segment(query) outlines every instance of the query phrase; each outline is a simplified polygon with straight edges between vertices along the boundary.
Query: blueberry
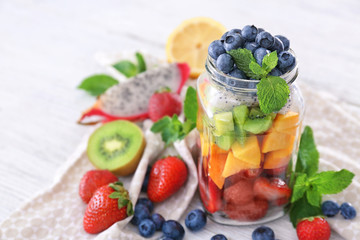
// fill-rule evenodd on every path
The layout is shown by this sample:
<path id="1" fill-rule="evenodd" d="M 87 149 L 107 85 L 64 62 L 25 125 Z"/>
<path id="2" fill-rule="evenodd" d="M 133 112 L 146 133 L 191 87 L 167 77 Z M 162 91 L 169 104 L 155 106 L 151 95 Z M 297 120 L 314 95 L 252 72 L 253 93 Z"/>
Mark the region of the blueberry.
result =
<path id="1" fill-rule="evenodd" d="M 278 55 L 278 66 L 279 68 L 282 72 L 286 72 L 290 69 L 287 68 L 291 66 L 295 63 L 295 58 L 291 53 L 287 51 L 284 51 L 279 54 Z"/>
<path id="2" fill-rule="evenodd" d="M 178 222 L 174 220 L 169 220 L 164 222 L 162 229 L 163 234 L 167 237 L 171 238 L 175 240 L 179 240 L 183 239 L 184 235 L 185 235 L 185 231 L 182 225 Z"/>
<path id="3" fill-rule="evenodd" d="M 241 79 L 247 79 L 247 77 L 245 73 L 239 69 L 238 68 L 234 68 L 229 74 L 230 76 Z"/>
<path id="4" fill-rule="evenodd" d="M 216 234 L 218 235 L 214 235 L 211 239 L 212 240 L 227 240 L 227 238 L 222 234 Z"/>
<path id="5" fill-rule="evenodd" d="M 154 207 L 153 203 L 147 198 L 139 198 L 136 204 L 136 205 L 141 204 L 147 207 L 148 208 L 150 213 L 153 211 Z"/>
<path id="6" fill-rule="evenodd" d="M 162 226 L 165 221 L 164 217 L 161 215 L 157 213 L 153 213 L 155 214 L 152 214 L 151 218 L 154 223 L 155 223 L 156 229 L 157 230 L 161 230 L 162 228 Z"/>
<path id="7" fill-rule="evenodd" d="M 188 213 L 185 220 L 185 224 L 188 229 L 192 231 L 197 231 L 201 229 L 206 225 L 207 219 L 205 212 L 199 209 L 195 209 Z"/>
<path id="8" fill-rule="evenodd" d="M 258 33 L 265 31 L 263 28 L 258 28 Z"/>
<path id="9" fill-rule="evenodd" d="M 252 236 L 252 240 L 274 240 L 275 238 L 275 236 L 273 230 L 271 228 L 264 226 L 260 226 L 253 231 Z"/>
<path id="10" fill-rule="evenodd" d="M 272 51 L 277 51 L 277 53 L 279 53 L 283 51 L 284 51 L 284 46 L 282 42 L 279 38 L 275 37 L 274 38 L 275 40 L 273 46 L 269 49 Z"/>
<path id="11" fill-rule="evenodd" d="M 141 189 L 142 192 L 147 192 L 147 190 L 149 179 L 150 174 L 151 170 L 151 166 L 148 166 L 147 169 L 146 173 Z"/>
<path id="12" fill-rule="evenodd" d="M 208 49 L 208 53 L 212 58 L 216 60 L 221 54 L 226 53 L 225 49 L 224 49 L 223 45 L 220 40 L 215 40 L 209 45 Z"/>
<path id="13" fill-rule="evenodd" d="M 268 49 L 273 46 L 275 40 L 274 38 L 269 32 L 263 31 L 264 32 L 260 32 L 256 37 L 255 42 L 261 46 L 262 47 Z"/>
<path id="14" fill-rule="evenodd" d="M 273 69 L 272 70 L 269 74 L 269 75 L 274 76 L 281 76 L 282 74 L 282 72 L 276 67 Z"/>
<path id="15" fill-rule="evenodd" d="M 228 35 L 235 34 L 240 34 L 241 36 L 241 31 L 242 33 L 241 29 L 231 29 L 228 33 Z"/>
<path id="16" fill-rule="evenodd" d="M 261 66 L 262 66 L 262 61 L 265 55 L 268 55 L 266 54 L 270 53 L 270 51 L 264 48 L 260 48 L 256 49 L 254 53 L 254 57 L 257 63 Z"/>
<path id="17" fill-rule="evenodd" d="M 142 204 L 136 204 L 134 212 L 134 215 L 132 219 L 131 218 L 131 223 L 134 225 L 138 226 L 142 220 L 150 218 L 150 213 L 149 208 Z"/>
<path id="18" fill-rule="evenodd" d="M 165 238 L 161 238 L 161 240 L 175 240 L 173 238 L 167 237 L 163 237 Z"/>
<path id="19" fill-rule="evenodd" d="M 229 51 L 233 49 L 237 49 L 243 47 L 245 41 L 240 34 L 235 33 L 231 34 L 229 32 L 223 44 L 226 51 Z"/>
<path id="20" fill-rule="evenodd" d="M 321 206 L 321 209 L 324 215 L 328 217 L 332 217 L 339 213 L 340 207 L 336 202 L 332 201 L 324 201 Z"/>
<path id="21" fill-rule="evenodd" d="M 290 46 L 290 41 L 285 36 L 279 35 L 275 35 L 275 37 L 279 38 L 283 44 L 284 45 L 284 49 L 286 52 L 289 48 Z"/>
<path id="22" fill-rule="evenodd" d="M 253 25 L 249 26 L 251 25 L 247 25 L 242 29 L 241 34 L 244 39 L 248 41 L 254 41 L 258 33 L 258 29 Z"/>
<path id="23" fill-rule="evenodd" d="M 244 46 L 244 48 L 248 49 L 248 50 L 252 51 L 253 54 L 254 52 L 254 51 L 260 47 L 256 42 L 246 42 Z"/>
<path id="24" fill-rule="evenodd" d="M 226 38 L 226 37 L 229 32 L 228 31 L 224 33 L 220 39 L 221 42 L 224 42 Z"/>
<path id="25" fill-rule="evenodd" d="M 356 217 L 356 212 L 355 208 L 351 205 L 349 203 L 345 202 L 346 203 L 341 204 L 340 208 L 340 212 L 342 216 L 346 219 L 352 219 Z"/>
<path id="26" fill-rule="evenodd" d="M 232 69 L 234 64 L 234 62 L 232 58 L 229 54 L 225 53 L 223 54 L 221 54 L 216 61 L 216 65 L 218 69 L 225 73 L 229 73 Z"/>
<path id="27" fill-rule="evenodd" d="M 148 219 L 143 219 L 145 220 L 142 220 L 138 227 L 138 228 L 140 235 L 146 238 L 148 238 L 154 235 L 156 229 L 155 224 L 152 220 Z"/>

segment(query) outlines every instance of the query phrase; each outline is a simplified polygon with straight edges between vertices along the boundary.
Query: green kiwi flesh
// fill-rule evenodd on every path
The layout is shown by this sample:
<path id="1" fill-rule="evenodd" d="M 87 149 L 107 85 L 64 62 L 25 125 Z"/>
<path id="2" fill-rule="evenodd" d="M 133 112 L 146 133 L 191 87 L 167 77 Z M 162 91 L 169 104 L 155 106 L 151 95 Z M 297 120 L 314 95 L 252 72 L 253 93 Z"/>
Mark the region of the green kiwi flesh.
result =
<path id="1" fill-rule="evenodd" d="M 138 164 L 143 152 L 145 146 L 145 142 L 142 131 L 138 126 L 133 123 L 128 121 L 119 120 L 107 123 L 95 130 L 93 134 L 89 138 L 87 150 L 88 158 L 95 167 L 99 169 L 107 169 L 116 174 L 123 176 L 128 175 L 134 172 Z"/>

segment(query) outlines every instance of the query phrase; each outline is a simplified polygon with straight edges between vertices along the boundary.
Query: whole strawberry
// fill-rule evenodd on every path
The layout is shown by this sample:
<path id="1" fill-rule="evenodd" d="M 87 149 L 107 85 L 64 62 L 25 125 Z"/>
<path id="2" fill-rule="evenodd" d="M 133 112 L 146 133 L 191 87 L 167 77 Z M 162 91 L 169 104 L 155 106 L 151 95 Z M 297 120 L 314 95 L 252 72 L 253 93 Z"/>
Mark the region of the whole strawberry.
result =
<path id="1" fill-rule="evenodd" d="M 303 220 L 298 223 L 296 229 L 299 240 L 327 240 L 330 238 L 331 232 L 330 227 L 328 223 L 324 218 L 320 217 L 310 217 L 312 218 L 307 218 Z"/>
<path id="2" fill-rule="evenodd" d="M 84 215 L 83 224 L 84 230 L 89 233 L 93 234 L 98 233 L 108 228 L 113 224 L 133 214 L 133 207 L 131 202 L 129 199 L 129 195 L 127 191 L 123 186 L 121 182 L 111 183 L 111 184 L 100 187 L 94 194 L 90 200 Z"/>
<path id="3" fill-rule="evenodd" d="M 91 170 L 87 172 L 86 172 L 82 178 L 79 185 L 79 194 L 82 200 L 86 203 L 88 203 L 96 190 L 100 187 L 106 184 L 112 183 L 118 181 L 118 178 L 112 173 L 108 170 Z"/>
<path id="4" fill-rule="evenodd" d="M 165 116 L 169 116 L 171 117 L 175 114 L 179 115 L 181 112 L 182 108 L 182 104 L 180 98 L 178 94 L 169 92 L 169 91 L 170 90 L 166 89 L 152 95 L 152 96 L 149 101 L 148 110 L 149 116 L 151 120 L 155 122 Z"/>
<path id="5" fill-rule="evenodd" d="M 161 202 L 168 198 L 173 194 L 178 191 L 185 182 L 188 175 L 188 171 L 186 166 L 184 162 L 178 158 L 170 156 L 159 160 L 154 164 L 151 170 L 149 180 L 148 187 L 147 191 L 148 197 L 152 202 Z"/>

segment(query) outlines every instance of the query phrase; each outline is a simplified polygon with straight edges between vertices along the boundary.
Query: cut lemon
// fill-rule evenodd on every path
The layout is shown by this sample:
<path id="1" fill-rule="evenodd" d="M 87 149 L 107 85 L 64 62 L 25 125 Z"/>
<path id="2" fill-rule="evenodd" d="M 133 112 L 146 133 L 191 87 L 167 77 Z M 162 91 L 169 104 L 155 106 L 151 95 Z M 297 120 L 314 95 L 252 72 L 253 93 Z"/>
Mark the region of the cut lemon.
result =
<path id="1" fill-rule="evenodd" d="M 184 21 L 171 33 L 167 41 L 166 50 L 167 58 L 169 62 L 184 62 L 188 63 L 191 69 L 190 78 L 197 78 L 205 69 L 205 63 L 208 52 L 208 47 L 211 42 L 218 39 L 226 32 L 226 28 L 218 22 L 210 18 L 202 17 L 196 17 Z"/>

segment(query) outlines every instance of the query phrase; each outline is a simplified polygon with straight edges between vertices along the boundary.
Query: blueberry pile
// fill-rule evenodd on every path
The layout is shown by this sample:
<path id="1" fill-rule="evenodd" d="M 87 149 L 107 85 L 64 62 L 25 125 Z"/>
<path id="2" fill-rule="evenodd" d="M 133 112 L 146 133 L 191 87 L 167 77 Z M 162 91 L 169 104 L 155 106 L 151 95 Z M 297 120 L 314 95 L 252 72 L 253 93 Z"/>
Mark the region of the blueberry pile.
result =
<path id="1" fill-rule="evenodd" d="M 350 204 L 346 202 L 342 203 L 340 207 L 336 202 L 328 200 L 329 201 L 324 201 L 321 206 L 321 209 L 324 215 L 328 217 L 333 217 L 339 213 L 345 218 L 343 219 L 352 219 L 356 217 L 356 211 L 354 207 Z"/>
<path id="2" fill-rule="evenodd" d="M 215 61 L 217 68 L 224 73 L 236 78 L 249 79 L 244 72 L 238 69 L 232 57 L 227 53 L 231 50 L 244 48 L 251 51 L 257 63 L 261 66 L 264 56 L 273 51 L 277 51 L 278 57 L 278 65 L 269 74 L 273 76 L 279 76 L 291 70 L 295 67 L 295 56 L 289 51 L 290 43 L 288 39 L 281 35 L 273 35 L 261 28 L 257 28 L 253 25 L 247 25 L 241 29 L 233 29 L 223 34 L 220 40 L 213 41 L 209 46 L 208 53 Z"/>

